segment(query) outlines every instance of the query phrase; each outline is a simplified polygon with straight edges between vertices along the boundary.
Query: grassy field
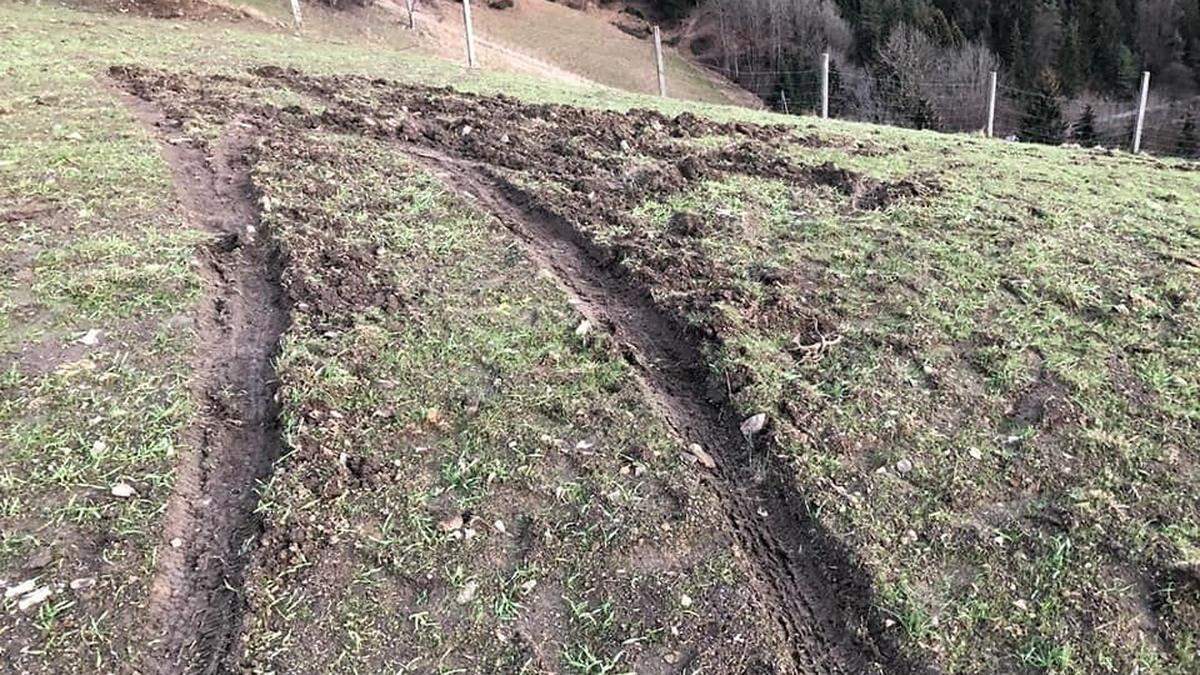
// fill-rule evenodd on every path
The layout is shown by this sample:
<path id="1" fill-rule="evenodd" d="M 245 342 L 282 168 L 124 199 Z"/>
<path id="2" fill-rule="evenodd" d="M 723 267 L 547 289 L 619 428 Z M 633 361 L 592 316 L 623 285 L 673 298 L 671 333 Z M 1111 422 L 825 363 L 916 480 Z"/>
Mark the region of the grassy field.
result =
<path id="1" fill-rule="evenodd" d="M 37 26 L 6 8 L 3 32 L 3 90 L 0 99 L 0 214 L 5 234 L 0 253 L 4 274 L 0 294 L 0 579 L 5 589 L 32 581 L 35 592 L 51 592 L 45 601 L 17 614 L 18 597 L 6 595 L 0 637 L 6 668 L 28 672 L 49 669 L 46 653 L 68 662 L 110 669 L 129 646 L 153 569 L 156 521 L 171 487 L 178 432 L 191 409 L 185 386 L 192 338 L 187 315 L 200 289 L 192 261 L 197 238 L 172 203 L 170 179 L 153 144 L 88 71 L 65 68 L 48 56 L 56 45 L 45 23 Z M 41 10 L 41 22 L 55 15 Z"/>
<path id="2" fill-rule="evenodd" d="M 600 248 L 665 311 L 701 334 L 708 367 L 741 414 L 767 413 L 768 452 L 786 464 L 793 489 L 869 574 L 884 630 L 912 661 L 950 672 L 1194 672 L 1200 665 L 1200 296 L 1200 173 L 1186 163 L 769 115 L 467 70 L 405 49 L 293 37 L 231 24 L 158 21 L 17 4 L 0 8 L 0 218 L 6 233 L 0 252 L 0 585 L 7 590 L 0 622 L 5 668 L 23 672 L 131 668 L 153 644 L 141 622 L 160 547 L 159 527 L 194 404 L 188 395 L 195 305 L 204 290 L 195 259 L 204 238 L 177 204 L 154 138 L 125 108 L 107 67 L 125 63 L 233 78 L 204 80 L 209 96 L 233 91 L 231 107 L 394 113 L 384 93 L 362 85 L 334 103 L 246 76 L 265 63 L 605 109 L 651 108 L 717 120 L 791 125 L 766 140 L 731 125 L 673 136 L 652 120 L 618 152 L 580 136 L 557 151 L 577 164 L 511 165 L 506 175 Z M 291 321 L 278 362 L 286 450 L 258 503 L 265 528 L 245 574 L 246 612 L 238 665 L 276 671 L 334 670 L 644 672 L 700 667 L 737 673 L 780 652 L 754 598 L 753 564 L 727 530 L 715 487 L 638 383 L 638 365 L 604 327 L 587 326 L 554 276 L 530 263 L 516 238 L 458 186 L 411 163 L 387 137 L 317 125 L 264 132 L 251 169 L 265 227 L 283 248 Z M 443 144 L 470 158 L 512 128 L 506 119 L 473 120 L 474 147 L 456 117 L 439 117 L 458 137 Z M 184 106 L 193 138 L 218 138 L 230 117 Z M 623 176 L 667 176 L 686 157 L 701 169 L 655 193 Z M 553 132 L 569 123 L 549 115 L 522 129 Z M 608 203 L 579 178 L 603 181 Z M 540 142 L 513 137 L 522 152 Z"/>
<path id="3" fill-rule="evenodd" d="M 843 196 L 762 179 L 710 180 L 669 200 L 649 200 L 626 228 L 594 227 L 594 236 L 627 249 L 632 267 L 657 280 L 657 295 L 717 332 L 716 364 L 743 386 L 735 395 L 745 410 L 778 410 L 779 450 L 795 455 L 799 482 L 831 523 L 877 571 L 878 590 L 909 642 L 955 673 L 1004 670 L 1189 672 L 1197 667 L 1197 558 L 1196 448 L 1200 447 L 1200 317 L 1197 293 L 1200 198 L 1197 174 L 1148 162 L 1091 153 L 879 131 L 862 134 L 871 151 L 799 148 L 782 151 L 803 164 L 833 163 L 884 180 L 926 180 L 936 193 L 879 211 L 854 210 Z M 682 246 L 667 222 L 678 211 L 694 212 L 712 229 Z M 695 256 L 686 276 L 662 268 L 659 260 Z M 761 281 L 762 270 L 786 270 L 781 289 Z"/>

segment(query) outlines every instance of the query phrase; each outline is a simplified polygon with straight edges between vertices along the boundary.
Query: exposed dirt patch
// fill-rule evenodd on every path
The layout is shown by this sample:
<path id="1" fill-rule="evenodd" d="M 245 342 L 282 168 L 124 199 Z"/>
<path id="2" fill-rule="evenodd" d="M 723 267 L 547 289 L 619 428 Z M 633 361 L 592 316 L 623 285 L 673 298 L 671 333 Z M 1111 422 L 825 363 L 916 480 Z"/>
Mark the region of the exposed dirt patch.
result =
<path id="1" fill-rule="evenodd" d="M 258 20 L 273 24 L 277 23 L 260 14 L 256 10 L 221 0 L 71 0 L 67 4 L 86 10 L 97 10 L 114 13 L 139 15 L 161 19 L 174 19 L 210 21 L 249 19 Z"/>
<path id="2" fill-rule="evenodd" d="M 59 208 L 56 205 L 49 203 L 34 202 L 17 207 L 8 209 L 0 210 L 0 223 L 12 223 L 26 221 L 30 221 L 51 215 Z"/>
<path id="3" fill-rule="evenodd" d="M 227 670 L 238 638 L 243 600 L 239 594 L 248 545 L 255 540 L 259 528 L 253 515 L 259 482 L 266 479 L 281 449 L 273 360 L 288 314 L 279 280 L 281 261 L 278 248 L 267 234 L 258 230 L 258 214 L 249 174 L 254 133 L 249 125 L 235 122 L 235 129 L 218 143 L 210 157 L 186 142 L 165 142 L 164 152 L 173 172 L 180 202 L 199 226 L 212 233 L 214 239 L 200 252 L 207 291 L 197 323 L 200 344 L 192 386 L 198 411 L 186 434 L 186 449 L 179 462 L 176 487 L 167 507 L 157 574 L 151 589 L 152 620 L 148 637 L 159 642 L 152 661 L 145 668 L 161 672 L 214 672 Z M 130 98 L 130 107 L 166 141 L 177 131 L 150 104 Z"/>
<path id="4" fill-rule="evenodd" d="M 1155 618 L 1158 638 L 1164 645 L 1175 647 L 1173 636 L 1178 634 L 1180 627 L 1200 624 L 1200 560 L 1184 560 L 1157 570 L 1150 578 L 1151 587 L 1148 599 L 1149 607 Z"/>
<path id="5" fill-rule="evenodd" d="M 586 316 L 611 330 L 654 401 L 682 438 L 703 448 L 697 457 L 712 456 L 714 488 L 720 493 L 731 532 L 748 558 L 761 608 L 778 630 L 771 638 L 781 671 L 860 672 L 873 669 L 914 670 L 899 654 L 874 607 L 868 576 L 812 514 L 806 499 L 795 491 L 788 468 L 771 454 L 770 431 L 745 438 L 727 394 L 730 383 L 711 381 L 704 352 L 714 338 L 712 330 L 689 327 L 681 319 L 685 311 L 738 297 L 733 289 L 706 288 L 680 306 L 660 307 L 646 289 L 690 275 L 703 279 L 720 276 L 709 260 L 674 256 L 637 273 L 620 264 L 624 250 L 633 251 L 641 244 L 631 238 L 606 247 L 595 243 L 584 222 L 621 223 L 648 198 L 678 193 L 696 181 L 733 174 L 781 179 L 802 185 L 829 187 L 849 197 L 851 209 L 887 208 L 895 199 L 919 196 L 931 187 L 917 183 L 889 184 L 829 165 L 805 166 L 778 157 L 770 142 L 796 134 L 793 127 L 707 122 L 687 113 L 671 119 L 653 111 L 609 112 L 522 103 L 504 96 L 482 97 L 353 77 L 311 77 L 295 71 L 267 67 L 256 70 L 263 86 L 282 86 L 327 102 L 320 113 L 295 106 L 283 109 L 255 102 L 237 87 L 247 81 L 188 78 L 126 68 L 112 71 L 131 91 L 160 105 L 177 124 L 241 115 L 274 129 L 319 128 L 392 141 L 442 174 L 455 189 L 473 196 L 524 241 L 527 255 L 555 275 Z M 330 251 L 331 279 L 300 296 L 344 312 L 343 300 L 370 296 L 375 304 L 389 308 L 396 294 L 373 277 L 370 251 Z M 677 214 L 669 226 L 671 237 L 695 237 L 713 226 L 694 214 Z M 713 135 L 737 137 L 735 144 L 717 151 L 698 151 L 686 144 L 688 138 Z M 765 270 L 762 283 L 776 288 L 788 282 L 786 273 Z M 546 183 L 551 189 L 531 191 L 528 182 Z M 283 537 L 285 550 L 303 544 Z"/>
<path id="6" fill-rule="evenodd" d="M 923 177 L 887 182 L 828 164 L 809 166 L 780 156 L 775 147 L 781 142 L 821 145 L 819 139 L 803 138 L 794 126 L 708 121 L 687 112 L 670 118 L 654 110 L 633 110 L 626 113 L 527 103 L 505 96 L 479 96 L 435 88 L 403 86 L 385 80 L 348 76 L 310 76 L 294 70 L 265 66 L 252 71 L 260 78 L 220 77 L 196 78 L 135 68 L 120 68 L 114 73 L 134 94 L 157 101 L 167 115 L 183 122 L 199 120 L 218 122 L 233 114 L 244 114 L 272 124 L 327 129 L 437 148 L 514 173 L 515 183 L 553 186 L 538 193 L 542 203 L 574 223 L 610 223 L 632 233 L 608 244 L 610 258 L 634 257 L 646 261 L 639 273 L 647 287 L 671 289 L 679 315 L 708 315 L 714 302 L 749 305 L 742 290 L 728 286 L 729 272 L 693 248 L 679 247 L 666 257 L 645 242 L 629 214 L 650 199 L 673 195 L 705 180 L 737 175 L 778 179 L 800 188 L 807 186 L 833 189 L 846 197 L 848 211 L 885 209 L 902 199 L 920 199 L 938 191 L 939 185 Z M 323 110 L 271 106 L 254 97 L 255 88 L 283 87 L 327 103 Z M 697 149 L 689 140 L 707 135 L 734 139 L 717 150 Z"/>
<path id="7" fill-rule="evenodd" d="M 1031 427 L 1043 427 L 1054 428 L 1061 425 L 1068 414 L 1068 385 L 1043 367 L 1039 372 L 1037 378 L 1013 403 L 1008 410 L 1007 421 L 1008 428 L 1015 431 Z"/>

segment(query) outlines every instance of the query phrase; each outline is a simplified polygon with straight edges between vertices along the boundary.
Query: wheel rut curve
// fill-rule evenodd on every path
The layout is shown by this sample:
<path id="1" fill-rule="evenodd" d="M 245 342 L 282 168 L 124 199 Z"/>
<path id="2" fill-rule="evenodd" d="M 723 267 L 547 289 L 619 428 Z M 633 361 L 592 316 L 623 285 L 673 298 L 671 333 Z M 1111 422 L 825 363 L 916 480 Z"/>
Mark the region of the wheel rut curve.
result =
<path id="1" fill-rule="evenodd" d="M 649 293 L 615 264 L 609 251 L 591 241 L 568 220 L 541 205 L 537 198 L 484 164 L 425 147 L 404 144 L 402 150 L 458 193 L 468 197 L 517 235 L 527 256 L 539 267 L 552 273 L 578 310 L 591 321 L 611 331 L 651 400 L 685 442 L 700 444 L 717 463 L 709 482 L 719 495 L 737 543 L 750 561 L 758 607 L 778 628 L 778 644 L 789 662 L 773 664 L 782 672 L 815 673 L 923 672 L 922 668 L 906 660 L 885 633 L 878 611 L 873 607 L 870 577 L 856 566 L 844 545 L 821 525 L 793 485 L 789 468 L 759 443 L 741 435 L 739 419 L 723 387 L 713 383 L 702 352 L 703 338 L 657 306 Z"/>
<path id="2" fill-rule="evenodd" d="M 453 118 L 387 131 L 372 117 L 372 108 L 339 103 L 326 88 L 304 81 L 286 83 L 328 102 L 328 108 L 319 114 L 298 106 L 284 114 L 251 106 L 238 109 L 263 127 L 322 128 L 383 140 L 444 179 L 448 187 L 472 198 L 516 235 L 529 259 L 553 275 L 583 315 L 612 332 L 651 401 L 684 440 L 702 445 L 717 462 L 707 479 L 721 499 L 729 530 L 749 568 L 756 610 L 772 624 L 773 653 L 760 655 L 766 672 L 830 673 L 925 672 L 901 653 L 875 604 L 870 577 L 837 536 L 826 529 L 796 486 L 791 462 L 774 454 L 767 438 L 744 439 L 738 427 L 740 419 L 723 383 L 715 383 L 703 353 L 710 339 L 655 303 L 647 288 L 617 262 L 613 252 L 589 239 L 571 217 L 607 217 L 602 212 L 569 217 L 555 212 L 548 202 L 506 179 L 498 158 L 462 139 L 479 137 Z M 236 647 L 240 598 L 210 582 L 221 577 L 238 590 L 244 555 L 237 542 L 253 540 L 254 481 L 246 481 L 248 489 L 219 510 L 234 513 L 225 539 L 174 564 L 165 558 L 159 575 L 165 590 L 156 604 L 164 654 L 211 671 L 228 667 Z M 207 212 L 205 199 L 234 200 L 257 222 L 244 156 L 247 136 L 236 132 L 219 143 L 211 161 L 186 145 L 166 145 L 184 201 L 199 199 L 196 211 Z M 234 237 L 235 270 L 246 266 L 271 273 L 245 282 L 268 290 L 250 294 L 257 306 L 283 307 L 276 248 L 259 237 L 246 240 Z M 173 502 L 168 524 L 185 529 L 205 514 L 189 504 L 223 468 L 206 464 L 207 437 L 202 434 L 195 441 L 197 468 L 181 467 L 180 507 Z M 209 281 L 214 308 L 200 322 L 213 328 L 202 353 L 211 354 L 232 339 L 220 320 L 222 294 L 242 283 L 222 272 Z M 249 425 L 261 427 L 259 451 L 250 467 L 233 471 L 238 477 L 266 476 L 279 449 L 277 426 L 262 423 L 270 414 Z M 268 369 L 244 382 L 243 391 L 257 390 L 253 401 L 273 402 L 273 377 L 269 357 L 252 362 Z M 256 343 L 271 355 L 286 324 L 285 310 Z M 206 217 L 202 223 L 221 238 L 236 232 L 239 218 Z M 416 95 L 391 102 L 450 114 Z M 187 630 L 210 625 L 189 643 Z M 137 82 L 148 93 L 165 83 Z M 258 75 L 269 80 L 281 76 L 273 70 Z M 192 95 L 182 83 L 164 84 Z M 553 110 L 537 110 L 540 116 L 552 117 Z"/>
<path id="3" fill-rule="evenodd" d="M 141 670 L 162 673 L 211 673 L 235 671 L 245 601 L 242 595 L 244 569 L 262 526 L 255 514 L 261 484 L 267 479 L 282 450 L 277 381 L 274 362 L 289 318 L 286 296 L 281 284 L 282 255 L 277 244 L 261 229 L 257 202 L 250 176 L 253 126 L 235 119 L 209 155 L 186 139 L 174 138 L 159 111 L 150 102 L 120 92 L 128 107 L 158 140 L 171 171 L 177 198 L 191 224 L 212 236 L 199 252 L 203 292 L 194 321 L 198 339 L 189 391 L 196 411 L 184 434 L 173 493 L 167 501 L 154 578 L 149 595 L 148 651 Z"/>

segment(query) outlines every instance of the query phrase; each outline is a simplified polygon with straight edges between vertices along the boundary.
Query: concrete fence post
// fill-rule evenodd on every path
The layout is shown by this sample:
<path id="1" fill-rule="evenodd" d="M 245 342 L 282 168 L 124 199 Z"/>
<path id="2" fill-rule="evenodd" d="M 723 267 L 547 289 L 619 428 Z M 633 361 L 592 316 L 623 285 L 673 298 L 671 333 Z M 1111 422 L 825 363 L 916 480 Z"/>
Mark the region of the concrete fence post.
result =
<path id="1" fill-rule="evenodd" d="M 829 87 L 830 55 L 827 51 L 821 54 L 821 118 L 827 119 L 829 115 L 829 100 L 830 92 Z"/>
<path id="2" fill-rule="evenodd" d="M 989 78 L 986 131 L 986 136 L 990 138 L 994 137 L 995 127 L 995 114 L 997 90 L 997 71 L 991 71 Z"/>
<path id="3" fill-rule="evenodd" d="M 470 0 L 462 0 L 466 44 L 467 50 L 468 64 L 470 68 L 476 68 L 477 64 L 474 35 L 471 14 Z"/>
<path id="4" fill-rule="evenodd" d="M 660 96 L 667 97 L 665 66 L 662 53 L 661 32 L 658 25 L 653 26 L 653 37 L 654 53 L 658 84 L 658 88 Z"/>
<path id="5" fill-rule="evenodd" d="M 298 33 L 302 28 L 302 18 L 299 0 L 290 0 L 290 5 L 293 17 L 293 24 L 294 28 Z"/>
<path id="6" fill-rule="evenodd" d="M 1144 127 L 1144 121 L 1148 98 L 1148 92 L 1150 77 L 1150 71 L 1144 71 L 1142 74 L 1139 104 L 1137 114 L 1133 142 L 1133 154 L 1141 152 L 1142 138 Z"/>

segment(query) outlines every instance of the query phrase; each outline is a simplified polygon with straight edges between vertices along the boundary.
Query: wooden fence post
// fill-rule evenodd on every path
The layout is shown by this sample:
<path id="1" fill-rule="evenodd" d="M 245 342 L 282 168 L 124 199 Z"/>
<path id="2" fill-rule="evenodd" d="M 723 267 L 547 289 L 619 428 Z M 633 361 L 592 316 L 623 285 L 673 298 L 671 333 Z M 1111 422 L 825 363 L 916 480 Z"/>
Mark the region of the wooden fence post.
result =
<path id="1" fill-rule="evenodd" d="M 1133 153 L 1136 154 L 1141 151 L 1142 138 L 1144 126 L 1144 119 L 1147 105 L 1150 76 L 1150 71 L 1144 71 L 1142 75 L 1140 96 L 1133 142 Z"/>
<path id="2" fill-rule="evenodd" d="M 828 52 L 821 53 L 821 117 L 826 120 L 829 115 L 829 97 L 830 93 L 829 88 L 830 56 Z"/>
<path id="3" fill-rule="evenodd" d="M 470 68 L 477 68 L 477 63 L 475 45 L 471 13 L 470 0 L 462 0 L 466 42 L 467 50 L 468 64 Z"/>
<path id="4" fill-rule="evenodd" d="M 994 128 L 997 88 L 997 71 L 991 71 L 989 79 L 989 88 L 987 113 L 986 134 L 988 138 L 994 137 L 995 126 Z"/>
<path id="5" fill-rule="evenodd" d="M 663 97 L 667 96 L 665 67 L 662 53 L 661 34 L 659 26 L 655 25 L 653 28 L 653 39 L 659 94 Z"/>

